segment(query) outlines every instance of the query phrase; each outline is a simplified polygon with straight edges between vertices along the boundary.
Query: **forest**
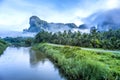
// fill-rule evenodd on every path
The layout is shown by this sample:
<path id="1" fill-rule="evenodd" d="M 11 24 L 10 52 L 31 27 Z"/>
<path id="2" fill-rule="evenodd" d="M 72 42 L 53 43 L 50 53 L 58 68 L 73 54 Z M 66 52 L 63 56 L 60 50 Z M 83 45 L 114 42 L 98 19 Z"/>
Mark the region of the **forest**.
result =
<path id="1" fill-rule="evenodd" d="M 31 46 L 33 42 L 33 38 L 29 37 L 14 37 L 16 38 L 10 37 L 6 37 L 2 39 L 5 39 L 3 40 L 9 43 L 9 45 L 16 46 L 17 47 L 21 47 L 22 46 L 27 47 Z"/>
<path id="2" fill-rule="evenodd" d="M 101 32 L 96 29 L 97 28 L 92 28 L 90 31 L 90 33 L 82 33 L 78 31 L 79 32 L 73 32 L 69 30 L 68 32 L 66 31 L 62 32 L 64 33 L 59 32 L 57 33 L 47 32 L 43 30 L 37 34 L 35 38 L 34 43 L 46 42 L 50 43 L 59 44 L 65 45 L 78 46 L 82 47 L 97 48 L 108 49 L 115 50 L 115 49 L 119 50 L 120 48 L 120 29 L 116 30 L 110 30 L 105 32 Z"/>

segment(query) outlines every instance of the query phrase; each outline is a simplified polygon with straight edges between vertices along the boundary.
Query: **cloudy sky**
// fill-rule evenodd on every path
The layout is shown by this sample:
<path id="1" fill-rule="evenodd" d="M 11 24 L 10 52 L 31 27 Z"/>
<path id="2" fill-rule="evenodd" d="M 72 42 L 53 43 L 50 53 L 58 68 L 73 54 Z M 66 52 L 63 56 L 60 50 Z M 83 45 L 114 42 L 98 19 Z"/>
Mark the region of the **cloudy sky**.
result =
<path id="1" fill-rule="evenodd" d="M 78 25 L 84 23 L 80 20 L 98 11 L 102 11 L 111 9 L 115 8 L 119 8 L 120 2 L 120 0 L 0 0 L 0 30 L 7 30 L 22 31 L 24 29 L 29 27 L 29 17 L 33 15 L 35 15 L 39 17 L 40 19 L 45 20 L 49 22 L 69 23 L 70 22 L 76 23 Z"/>

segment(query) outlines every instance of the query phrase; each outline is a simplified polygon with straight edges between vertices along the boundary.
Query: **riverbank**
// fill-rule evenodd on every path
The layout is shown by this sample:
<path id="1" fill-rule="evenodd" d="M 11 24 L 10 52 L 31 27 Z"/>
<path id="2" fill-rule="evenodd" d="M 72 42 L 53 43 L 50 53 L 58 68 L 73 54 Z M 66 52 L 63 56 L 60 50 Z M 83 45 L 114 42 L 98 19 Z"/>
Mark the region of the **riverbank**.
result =
<path id="1" fill-rule="evenodd" d="M 81 48 L 80 47 L 66 46 L 56 46 L 46 43 L 40 43 L 40 44 L 33 46 L 34 51 L 35 50 L 39 50 L 46 54 L 50 60 L 52 60 L 55 64 L 60 70 L 68 80 L 80 80 L 78 79 L 85 80 L 119 80 L 120 78 L 120 54 L 106 53 L 101 52 L 97 52 L 86 50 L 81 50 Z"/>
<path id="2" fill-rule="evenodd" d="M 4 41 L 0 39 L 0 56 L 7 47 L 9 45 Z"/>

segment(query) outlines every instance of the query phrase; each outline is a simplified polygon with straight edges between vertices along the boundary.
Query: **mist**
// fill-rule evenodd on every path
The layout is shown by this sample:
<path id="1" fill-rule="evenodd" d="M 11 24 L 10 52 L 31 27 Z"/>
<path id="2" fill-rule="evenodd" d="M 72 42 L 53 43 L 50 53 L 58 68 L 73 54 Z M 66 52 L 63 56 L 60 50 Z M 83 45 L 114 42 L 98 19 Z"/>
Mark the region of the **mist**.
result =
<path id="1" fill-rule="evenodd" d="M 11 37 L 13 38 L 18 37 L 33 37 L 38 33 L 34 33 L 26 32 L 26 33 L 19 31 L 0 31 L 0 38 Z"/>

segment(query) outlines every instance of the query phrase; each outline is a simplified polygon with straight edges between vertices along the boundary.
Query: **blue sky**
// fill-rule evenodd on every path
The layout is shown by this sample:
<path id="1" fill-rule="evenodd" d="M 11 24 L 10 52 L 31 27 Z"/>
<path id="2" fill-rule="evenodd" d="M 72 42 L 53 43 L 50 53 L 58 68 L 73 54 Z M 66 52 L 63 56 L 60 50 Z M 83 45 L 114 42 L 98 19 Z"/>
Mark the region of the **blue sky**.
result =
<path id="1" fill-rule="evenodd" d="M 71 22 L 72 23 L 76 23 L 78 25 L 83 23 L 82 20 L 82 18 L 84 18 L 98 11 L 108 10 L 111 9 L 115 8 L 119 8 L 120 2 L 120 0 L 0 0 L 0 30 L 13 30 L 22 31 L 22 29 L 30 27 L 29 26 L 29 17 L 33 15 L 40 17 L 40 19 L 47 20 L 45 21 L 52 22 L 67 23 Z"/>

